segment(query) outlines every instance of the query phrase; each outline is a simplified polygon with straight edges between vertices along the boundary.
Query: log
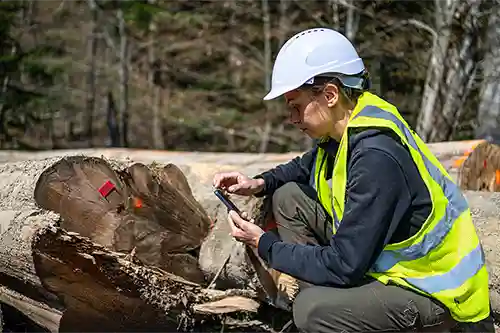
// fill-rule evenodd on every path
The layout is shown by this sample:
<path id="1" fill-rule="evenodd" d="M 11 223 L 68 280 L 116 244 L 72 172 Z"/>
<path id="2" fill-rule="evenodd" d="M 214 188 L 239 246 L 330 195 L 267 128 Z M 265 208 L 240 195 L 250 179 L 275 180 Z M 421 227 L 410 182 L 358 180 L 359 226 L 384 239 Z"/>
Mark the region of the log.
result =
<path id="1" fill-rule="evenodd" d="M 34 190 L 35 200 L 40 207 L 59 213 L 62 219 L 61 227 L 66 230 L 75 232 L 115 251 L 130 252 L 134 251 L 135 256 L 145 264 L 153 265 L 198 283 L 204 283 L 204 273 L 198 269 L 196 251 L 209 232 L 210 222 L 204 210 L 193 197 L 187 181 L 181 171 L 173 165 L 149 168 L 140 162 L 129 165 L 113 165 L 101 158 L 75 156 L 59 160 L 41 174 Z M 115 185 L 114 190 L 105 196 L 96 191 L 110 180 Z"/>
<path id="2" fill-rule="evenodd" d="M 60 320 L 62 315 L 61 311 L 55 308 L 52 308 L 43 303 L 32 299 L 18 292 L 11 290 L 4 286 L 0 286 L 0 303 L 3 303 L 3 307 L 9 307 L 5 312 L 9 321 L 23 322 L 23 325 L 27 323 L 37 331 L 45 331 L 54 332 L 58 331 Z M 11 313 L 14 308 L 18 318 L 21 314 L 22 320 L 15 318 L 15 314 Z M 6 322 L 4 326 L 13 326 L 11 322 Z M 31 331 L 34 329 L 29 329 L 26 331 Z M 18 332 L 18 329 L 13 330 Z"/>
<path id="3" fill-rule="evenodd" d="M 485 141 L 476 146 L 471 152 L 470 154 L 466 155 L 458 170 L 458 183 L 462 189 L 480 191 L 491 191 L 495 192 L 500 191 L 500 146 Z"/>
<path id="4" fill-rule="evenodd" d="M 213 223 L 213 227 L 200 235 L 206 235 L 200 245 L 187 247 L 188 254 L 197 258 L 198 269 L 204 273 L 204 282 L 189 281 L 189 276 L 182 277 L 167 271 L 173 266 L 162 266 L 162 259 L 146 265 L 148 250 L 137 251 L 137 246 L 116 247 L 117 226 L 112 237 L 103 232 L 82 234 L 62 227 L 61 215 L 39 207 L 33 197 L 37 183 L 44 171 L 51 170 L 62 159 L 51 158 L 43 160 L 0 164 L 0 245 L 0 286 L 9 290 L 10 297 L 3 297 L 0 301 L 27 314 L 32 313 L 30 319 L 48 331 L 97 330 L 174 330 L 178 327 L 214 330 L 223 317 L 226 329 L 268 331 L 281 328 L 279 324 L 274 327 L 262 317 L 262 313 L 277 313 L 288 319 L 291 314 L 277 310 L 276 306 L 288 309 L 296 293 L 296 280 L 278 272 L 269 272 L 276 285 L 286 286 L 289 290 L 278 294 L 285 304 L 274 304 L 271 311 L 261 310 L 272 293 L 256 271 L 265 265 L 256 265 L 247 249 L 230 237 L 225 208 L 212 193 L 211 176 L 222 169 L 234 169 L 234 166 L 215 164 L 166 165 L 155 163 L 143 165 L 130 161 L 108 161 L 114 170 L 126 170 L 128 175 L 136 173 L 130 192 L 139 195 L 148 187 L 140 184 L 151 184 L 151 178 L 144 166 L 152 170 L 174 169 L 164 177 L 152 173 L 158 184 L 170 183 L 170 193 L 176 193 L 175 204 L 170 207 L 188 205 L 193 213 L 200 213 L 199 219 L 205 223 Z M 485 245 L 486 258 L 489 265 L 492 301 L 495 313 L 500 313 L 497 261 L 498 251 L 495 243 L 498 231 L 498 197 L 478 192 L 466 192 L 481 239 Z M 262 227 L 272 219 L 269 213 L 270 200 L 232 196 L 240 209 L 251 213 Z M 239 170 L 250 175 L 259 171 L 259 165 L 254 164 Z M 148 225 L 147 221 L 135 224 L 139 229 Z M 72 222 L 66 228 L 78 228 L 77 222 Z M 152 231 L 169 229 L 165 224 Z M 106 226 L 106 222 L 96 219 L 98 225 Z M 123 219 L 122 224 L 130 223 L 130 219 Z M 240 320 L 243 312 L 248 319 Z M 202 211 L 208 216 L 205 221 Z"/>
<path id="5" fill-rule="evenodd" d="M 261 298 L 258 287 L 223 290 L 206 289 L 209 281 L 198 264 L 197 252 L 203 240 L 207 239 L 209 220 L 204 209 L 194 198 L 181 170 L 173 165 L 164 166 L 112 161 L 107 165 L 103 159 L 90 159 L 82 156 L 63 159 L 55 158 L 38 161 L 28 161 L 0 165 L 0 199 L 0 284 L 5 291 L 0 301 L 17 309 L 47 331 L 150 331 L 200 328 L 204 325 L 219 325 L 222 318 L 230 318 L 229 328 L 267 331 L 274 328 L 258 319 Z M 112 179 L 117 186 L 115 192 L 104 200 L 97 199 L 83 190 L 98 187 L 103 179 Z M 138 213 L 125 212 L 118 199 L 130 196 L 143 199 Z M 191 270 L 186 271 L 186 261 L 182 256 L 191 256 Z M 75 191 L 73 181 L 78 181 L 82 191 Z M 241 313 L 245 313 L 249 320 L 238 319 Z M 199 271 L 204 274 L 202 281 L 197 281 Z M 93 211 L 82 202 L 99 209 Z M 119 171 L 119 177 L 112 173 L 113 169 Z M 65 182 L 57 182 L 58 177 Z M 197 274 L 189 274 L 196 269 Z"/>

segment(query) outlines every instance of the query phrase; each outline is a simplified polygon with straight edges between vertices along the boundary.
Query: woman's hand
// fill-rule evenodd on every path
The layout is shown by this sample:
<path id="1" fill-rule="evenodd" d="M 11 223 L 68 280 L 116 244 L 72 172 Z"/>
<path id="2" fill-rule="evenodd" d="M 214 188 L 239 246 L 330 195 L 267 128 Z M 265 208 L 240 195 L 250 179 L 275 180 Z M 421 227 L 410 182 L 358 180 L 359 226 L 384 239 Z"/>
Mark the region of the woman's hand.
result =
<path id="1" fill-rule="evenodd" d="M 220 188 L 227 191 L 228 193 L 232 193 L 244 196 L 250 196 L 256 194 L 264 189 L 264 179 L 252 179 L 246 176 L 239 172 L 226 172 L 224 173 L 218 173 L 214 176 L 213 180 L 213 184 L 215 188 Z"/>
<path id="2" fill-rule="evenodd" d="M 231 210 L 228 215 L 228 220 L 230 224 L 231 228 L 231 234 L 235 239 L 248 245 L 257 248 L 260 237 L 265 233 L 260 227 L 254 224 L 254 220 L 252 218 L 250 221 L 244 220 L 248 217 L 246 213 L 242 213 L 243 216 L 239 216 L 235 211 Z"/>

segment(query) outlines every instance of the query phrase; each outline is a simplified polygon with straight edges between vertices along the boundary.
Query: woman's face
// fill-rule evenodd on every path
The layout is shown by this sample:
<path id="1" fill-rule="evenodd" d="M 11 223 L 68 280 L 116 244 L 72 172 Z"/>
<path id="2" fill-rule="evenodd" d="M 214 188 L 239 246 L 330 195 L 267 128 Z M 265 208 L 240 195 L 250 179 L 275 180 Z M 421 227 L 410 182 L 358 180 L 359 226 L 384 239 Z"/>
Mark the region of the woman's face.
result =
<path id="1" fill-rule="evenodd" d="M 334 125 L 335 118 L 332 112 L 334 112 L 331 107 L 332 102 L 327 93 L 323 91 L 323 92 L 314 95 L 310 90 L 295 90 L 284 94 L 289 111 L 289 117 L 291 122 L 298 128 L 312 138 L 317 139 L 330 135 Z"/>

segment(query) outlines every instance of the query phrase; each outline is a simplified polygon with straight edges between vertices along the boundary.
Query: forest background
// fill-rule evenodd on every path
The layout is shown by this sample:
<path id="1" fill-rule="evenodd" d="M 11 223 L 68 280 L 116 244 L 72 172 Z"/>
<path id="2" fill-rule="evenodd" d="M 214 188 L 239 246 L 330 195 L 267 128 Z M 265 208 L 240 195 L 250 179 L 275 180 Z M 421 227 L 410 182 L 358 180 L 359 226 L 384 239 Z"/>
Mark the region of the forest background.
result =
<path id="1" fill-rule="evenodd" d="M 287 122 L 288 113 L 282 100 L 263 102 L 262 98 L 269 88 L 273 61 L 281 45 L 296 32 L 313 27 L 331 27 L 343 33 L 354 43 L 370 72 L 373 84 L 372 91 L 396 105 L 405 118 L 426 142 L 459 140 L 500 136 L 499 122 L 500 112 L 500 0 L 370 1 L 335 0 L 172 0 L 168 1 L 54 0 L 0 1 L 0 149 L 40 150 L 97 147 L 121 147 L 197 151 L 284 152 L 308 149 L 312 142 Z"/>

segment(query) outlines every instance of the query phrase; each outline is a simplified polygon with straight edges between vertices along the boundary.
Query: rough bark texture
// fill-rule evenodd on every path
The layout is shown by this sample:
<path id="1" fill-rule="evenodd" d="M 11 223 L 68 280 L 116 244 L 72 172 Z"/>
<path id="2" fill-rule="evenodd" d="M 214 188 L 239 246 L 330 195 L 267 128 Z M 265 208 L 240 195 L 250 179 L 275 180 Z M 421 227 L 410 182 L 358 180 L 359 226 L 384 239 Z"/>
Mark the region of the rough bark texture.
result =
<path id="1" fill-rule="evenodd" d="M 200 319 L 207 321 L 216 320 L 216 314 L 246 313 L 249 317 L 257 312 L 259 305 L 255 294 L 250 291 L 236 290 L 221 291 L 204 289 L 199 285 L 188 281 L 154 267 L 147 267 L 127 260 L 125 254 L 108 251 L 105 247 L 90 242 L 87 238 L 55 228 L 47 229 L 34 240 L 34 260 L 38 275 L 47 289 L 62 296 L 66 309 L 61 319 L 60 331 L 158 331 L 200 328 Z M 266 329 L 266 325 L 261 323 L 253 329 Z M 233 305 L 227 308 L 228 303 Z"/>
<path id="2" fill-rule="evenodd" d="M 202 271 L 198 268 L 196 252 L 209 231 L 210 222 L 206 213 L 192 195 L 188 182 L 182 173 L 175 165 L 169 164 L 163 167 L 156 165 L 149 167 L 141 163 L 134 163 L 130 165 L 114 165 L 101 158 L 75 156 L 62 159 L 43 172 L 39 178 L 35 190 L 35 200 L 42 208 L 59 213 L 62 219 L 61 227 L 66 230 L 75 232 L 114 251 L 133 252 L 144 264 L 158 267 L 197 283 L 203 284 L 205 279 Z M 112 191 L 100 193 L 102 185 L 113 183 Z"/>
<path id="3" fill-rule="evenodd" d="M 187 181 L 180 170 L 172 165 L 165 167 L 154 165 L 150 169 L 161 170 L 159 181 L 163 187 L 171 183 L 169 197 L 176 205 L 167 207 L 172 213 L 163 226 L 152 218 L 136 223 L 129 236 L 135 237 L 137 250 L 133 256 L 115 247 L 121 223 L 130 224 L 131 215 L 113 224 L 109 218 L 99 219 L 80 210 L 83 222 L 95 221 L 95 226 L 81 226 L 76 233 L 78 221 L 73 212 L 63 209 L 75 205 L 75 201 L 64 201 L 65 195 L 71 197 L 71 184 L 62 187 L 50 177 L 59 172 L 76 177 L 67 166 L 79 163 L 65 165 L 69 159 L 52 158 L 47 160 L 12 163 L 0 165 L 0 183 L 7 192 L 1 193 L 0 266 L 0 283 L 5 290 L 0 301 L 25 314 L 38 325 L 48 331 L 114 331 L 174 330 L 180 325 L 184 328 L 200 328 L 201 318 L 212 325 L 220 320 L 211 317 L 229 313 L 255 314 L 265 296 L 247 256 L 227 263 L 214 263 L 210 255 L 200 256 L 200 268 L 207 267 L 207 279 L 196 284 L 164 270 L 169 269 L 176 273 L 184 268 L 174 265 L 181 261 L 174 258 L 167 267 L 161 264 L 170 259 L 169 252 L 160 251 L 162 255 L 158 262 L 149 260 L 148 254 L 168 247 L 172 251 L 174 239 L 166 239 L 168 244 L 162 244 L 162 238 L 170 231 L 179 237 L 182 233 L 179 226 L 186 222 L 182 215 L 187 213 L 193 218 L 193 211 L 202 215 L 203 207 L 194 201 Z M 231 289 L 226 292 L 204 288 L 213 276 L 211 269 L 227 267 L 229 271 L 238 271 L 231 267 L 233 261 L 237 265 L 246 264 L 246 271 L 234 274 L 241 281 L 248 279 L 248 283 L 240 283 L 241 289 Z M 257 320 L 240 320 L 237 315 L 228 325 L 238 329 L 269 330 L 267 324 Z M 148 175 L 144 165 L 111 161 L 113 168 Z M 38 180 L 49 192 L 37 192 L 39 200 L 61 213 L 57 214 L 36 206 L 33 196 Z M 203 246 L 206 253 L 219 253 L 223 256 L 233 256 L 235 252 L 216 249 L 218 241 Z M 141 184 L 152 184 L 136 175 L 134 186 L 130 187 L 132 193 L 141 193 Z M 211 213 L 221 216 L 218 231 L 227 225 L 225 209 L 221 210 L 216 207 Z M 155 240 L 148 243 L 149 248 L 141 248 L 139 244 L 145 234 Z M 61 221 L 59 217 L 68 217 L 74 220 Z M 82 168 L 83 172 L 88 176 L 89 169 Z M 157 193 L 162 191 L 147 188 L 151 192 Z M 197 230 L 192 229 L 191 234 L 196 235 Z M 111 214 L 103 211 L 103 217 Z M 241 205 L 245 210 L 251 206 Z M 118 184 L 120 179 L 112 179 Z M 91 175 L 90 180 L 98 178 Z M 203 240 L 207 234 L 202 232 Z"/>

